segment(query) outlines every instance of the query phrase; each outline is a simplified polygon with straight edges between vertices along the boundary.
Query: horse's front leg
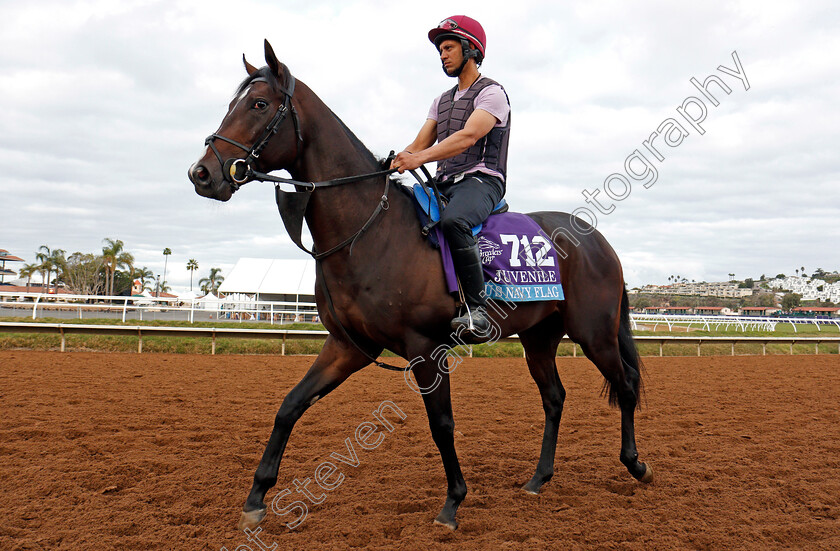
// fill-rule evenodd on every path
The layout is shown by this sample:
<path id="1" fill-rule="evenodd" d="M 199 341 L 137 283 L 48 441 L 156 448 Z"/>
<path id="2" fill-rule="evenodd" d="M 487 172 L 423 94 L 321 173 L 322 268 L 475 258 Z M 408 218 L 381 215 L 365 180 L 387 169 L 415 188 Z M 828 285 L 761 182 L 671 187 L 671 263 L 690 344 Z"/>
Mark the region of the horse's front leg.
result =
<path id="1" fill-rule="evenodd" d="M 255 474 L 252 488 L 243 508 L 242 514 L 238 525 L 238 529 L 255 528 L 266 515 L 265 496 L 268 490 L 276 484 L 280 463 L 290 434 L 296 422 L 311 405 L 337 387 L 353 373 L 369 364 L 370 360 L 350 345 L 346 345 L 329 335 L 324 346 L 312 366 L 302 379 L 286 396 L 275 418 L 274 425 L 265 450 Z"/>
<path id="2" fill-rule="evenodd" d="M 454 446 L 454 422 L 451 403 L 449 376 L 444 367 L 434 360 L 412 361 L 414 377 L 418 386 L 415 390 L 422 393 L 433 439 L 439 450 L 442 460 L 448 484 L 447 497 L 444 505 L 434 522 L 455 530 L 458 526 L 456 519 L 456 511 L 468 492 Z"/>

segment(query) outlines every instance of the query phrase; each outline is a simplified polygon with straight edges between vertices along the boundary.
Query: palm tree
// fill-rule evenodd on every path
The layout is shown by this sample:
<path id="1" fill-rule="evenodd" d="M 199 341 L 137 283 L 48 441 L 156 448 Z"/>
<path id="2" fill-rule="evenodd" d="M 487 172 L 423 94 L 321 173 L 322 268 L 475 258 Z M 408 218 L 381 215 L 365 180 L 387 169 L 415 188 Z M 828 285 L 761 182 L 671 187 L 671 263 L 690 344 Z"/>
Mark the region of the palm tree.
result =
<path id="1" fill-rule="evenodd" d="M 163 254 L 165 258 L 165 265 L 163 275 L 163 279 L 165 283 L 166 280 L 166 275 L 168 260 L 168 256 L 172 254 L 171 249 L 167 247 L 163 249 Z"/>
<path id="2" fill-rule="evenodd" d="M 194 259 L 189 259 L 186 265 L 187 270 L 190 271 L 191 280 L 190 283 L 190 292 L 193 288 L 193 272 L 199 268 L 198 262 Z"/>
<path id="3" fill-rule="evenodd" d="M 18 274 L 21 278 L 27 278 L 27 288 L 26 292 L 29 293 L 30 291 L 30 284 L 32 276 L 39 271 L 39 266 L 36 264 L 29 264 L 25 264 L 19 269 Z"/>
<path id="4" fill-rule="evenodd" d="M 154 275 L 152 271 L 148 267 L 144 266 L 144 267 L 134 270 L 134 276 L 140 280 L 141 284 L 141 290 L 145 290 L 147 288 L 146 279 L 154 280 Z"/>
<path id="5" fill-rule="evenodd" d="M 106 237 L 103 241 L 107 244 L 103 248 L 103 258 L 105 262 L 106 270 L 106 288 L 109 295 L 113 296 L 114 292 L 114 276 L 117 269 L 124 266 L 130 273 L 133 273 L 133 267 L 134 257 L 129 253 L 124 251 L 124 243 L 120 240 L 113 240 Z"/>
<path id="6" fill-rule="evenodd" d="M 224 280 L 224 278 L 221 274 L 221 268 L 211 268 L 208 277 L 200 279 L 199 282 L 200 287 L 203 292 L 216 294 L 219 287 Z"/>
<path id="7" fill-rule="evenodd" d="M 65 261 L 64 257 L 65 251 L 62 249 L 51 250 L 48 246 L 42 245 L 36 254 L 36 258 L 40 263 L 38 270 L 42 275 L 43 282 L 48 293 L 50 287 L 51 275 L 54 270 L 58 273 L 58 271 L 63 265 Z"/>
<path id="8" fill-rule="evenodd" d="M 41 245 L 36 253 L 36 260 L 39 262 L 38 267 L 38 271 L 41 275 L 42 281 L 42 288 L 47 287 L 52 270 L 52 266 L 49 261 L 51 251 L 49 247 L 45 245 Z"/>
<path id="9" fill-rule="evenodd" d="M 61 249 L 54 249 L 50 255 L 50 260 L 56 273 L 55 284 L 55 289 L 57 293 L 58 281 L 64 276 L 67 261 L 65 257 L 65 250 Z"/>

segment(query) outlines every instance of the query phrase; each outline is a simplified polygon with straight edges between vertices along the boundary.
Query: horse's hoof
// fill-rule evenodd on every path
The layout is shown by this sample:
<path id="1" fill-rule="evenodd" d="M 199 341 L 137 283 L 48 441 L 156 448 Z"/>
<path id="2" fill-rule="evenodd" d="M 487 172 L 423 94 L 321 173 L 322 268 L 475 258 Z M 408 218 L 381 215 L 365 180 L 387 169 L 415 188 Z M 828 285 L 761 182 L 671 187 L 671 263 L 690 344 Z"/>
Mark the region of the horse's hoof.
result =
<path id="1" fill-rule="evenodd" d="M 454 519 L 450 520 L 442 519 L 439 517 L 434 520 L 434 524 L 444 526 L 448 528 L 453 531 L 458 528 L 458 523 Z"/>
<path id="2" fill-rule="evenodd" d="M 642 463 L 645 467 L 645 471 L 641 478 L 639 478 L 639 481 L 647 484 L 653 482 L 653 471 L 651 467 L 646 463 Z"/>
<path id="3" fill-rule="evenodd" d="M 540 488 L 535 486 L 530 482 L 522 486 L 522 490 L 526 493 L 532 495 L 539 495 L 539 492 Z"/>
<path id="4" fill-rule="evenodd" d="M 252 529 L 256 528 L 264 518 L 266 514 L 266 508 L 249 511 L 242 511 L 240 519 L 237 526 L 238 530 Z"/>

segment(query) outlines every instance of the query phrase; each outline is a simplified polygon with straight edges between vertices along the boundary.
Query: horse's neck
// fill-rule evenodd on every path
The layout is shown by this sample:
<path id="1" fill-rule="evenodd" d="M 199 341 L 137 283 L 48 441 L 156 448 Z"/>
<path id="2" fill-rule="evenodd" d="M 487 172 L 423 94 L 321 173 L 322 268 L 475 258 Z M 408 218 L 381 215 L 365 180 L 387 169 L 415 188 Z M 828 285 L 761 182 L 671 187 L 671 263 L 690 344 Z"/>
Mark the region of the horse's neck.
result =
<path id="1" fill-rule="evenodd" d="M 299 105 L 303 146 L 301 158 L 288 170 L 296 180 L 311 182 L 322 181 L 368 173 L 378 170 L 376 164 L 371 161 L 371 157 L 358 150 L 345 126 L 320 99 L 317 95 L 298 80 L 299 91 L 295 93 L 300 101 Z"/>
<path id="2" fill-rule="evenodd" d="M 300 103 L 303 146 L 301 157 L 289 171 L 295 180 L 315 182 L 371 173 L 380 169 L 370 156 L 359 150 L 353 138 L 342 123 L 316 95 L 306 88 Z M 359 230 L 375 208 L 384 188 L 384 176 L 339 186 L 320 189 L 313 194 L 306 216 L 306 220 L 318 251 L 326 250 Z"/>

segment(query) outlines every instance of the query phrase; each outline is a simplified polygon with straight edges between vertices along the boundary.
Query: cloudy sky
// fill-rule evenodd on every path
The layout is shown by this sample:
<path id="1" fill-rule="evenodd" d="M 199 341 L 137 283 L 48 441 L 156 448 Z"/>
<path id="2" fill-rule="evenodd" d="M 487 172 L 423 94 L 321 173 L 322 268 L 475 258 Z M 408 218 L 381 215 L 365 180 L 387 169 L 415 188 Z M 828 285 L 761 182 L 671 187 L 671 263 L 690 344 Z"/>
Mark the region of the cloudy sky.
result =
<path id="1" fill-rule="evenodd" d="M 416 135 L 433 97 L 451 86 L 425 33 L 446 16 L 465 12 L 483 23 L 488 36 L 487 57 L 481 71 L 506 86 L 513 108 L 507 198 L 515 211 L 588 209 L 621 258 L 629 285 L 666 282 L 669 275 L 710 281 L 794 272 L 795 268 L 838 270 L 840 131 L 837 102 L 840 97 L 840 6 L 831 0 L 807 2 L 807 8 L 780 1 L 700 2 L 647 1 L 515 2 L 427 2 L 409 7 L 386 1 L 193 1 L 113 0 L 0 2 L 0 246 L 32 263 L 39 245 L 85 252 L 100 251 L 104 237 L 123 240 L 139 265 L 163 272 L 163 247 L 171 248 L 168 279 L 177 292 L 190 285 L 185 261 L 197 258 L 201 277 L 214 265 L 227 271 L 240 257 L 303 258 L 282 230 L 270 185 L 250 184 L 224 205 L 195 195 L 185 171 L 202 154 L 204 138 L 218 127 L 238 82 L 245 76 L 240 56 L 263 66 L 262 40 L 268 38 L 280 58 L 332 108 L 377 156 L 404 147 Z M 677 110 L 690 97 L 700 98 L 707 111 L 698 131 Z M 624 162 L 638 149 L 656 171 L 656 181 L 647 188 L 627 171 L 643 172 L 641 161 Z M 662 161 L 643 145 L 658 129 L 676 129 L 667 119 L 677 121 L 686 133 L 674 130 L 671 147 L 659 137 L 652 142 Z M 692 77 L 703 83 L 714 74 L 732 91 L 708 84 L 717 107 L 690 83 Z M 583 193 L 598 191 L 599 208 L 587 203 Z M 686 116 L 701 117 L 699 104 L 687 105 Z"/>

